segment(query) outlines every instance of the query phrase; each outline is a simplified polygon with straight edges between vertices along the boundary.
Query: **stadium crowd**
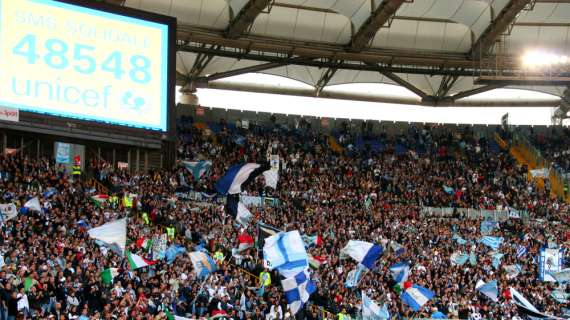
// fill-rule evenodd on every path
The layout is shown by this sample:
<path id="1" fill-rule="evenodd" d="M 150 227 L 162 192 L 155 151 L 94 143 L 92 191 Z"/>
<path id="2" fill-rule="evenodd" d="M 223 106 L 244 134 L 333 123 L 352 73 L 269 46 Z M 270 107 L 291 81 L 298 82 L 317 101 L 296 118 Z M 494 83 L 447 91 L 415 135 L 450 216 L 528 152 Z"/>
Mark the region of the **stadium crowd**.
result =
<path id="1" fill-rule="evenodd" d="M 3 203 L 15 203 L 19 211 L 17 216 L 3 221 L 0 236 L 0 319 L 32 318 L 55 319 L 172 319 L 174 315 L 191 318 L 219 316 L 236 319 L 293 319 L 275 271 L 269 277 L 255 278 L 265 272 L 262 256 L 255 247 L 236 253 L 238 234 L 247 233 L 258 239 L 257 221 L 282 230 L 296 230 L 305 235 L 318 235 L 323 241 L 306 249 L 319 263 L 312 268 L 311 277 L 318 285 L 305 309 L 296 315 L 297 319 L 356 318 L 360 313 L 362 291 L 380 304 L 386 304 L 393 318 L 422 317 L 443 314 L 450 318 L 471 319 L 517 319 L 522 317 L 513 303 L 508 287 L 514 287 L 543 312 L 561 317 L 569 306 L 568 297 L 558 301 L 551 296 L 553 290 L 570 292 L 556 283 L 539 281 L 537 257 L 540 249 L 546 246 L 566 248 L 570 235 L 567 223 L 568 205 L 548 197 L 548 185 L 541 191 L 526 179 L 526 168 L 520 166 L 504 151 L 491 149 L 491 143 L 468 128 L 451 131 L 433 130 L 428 127 L 413 127 L 398 136 L 379 135 L 385 145 L 380 151 L 354 145 L 358 135 L 346 130 L 340 133 L 342 152 L 333 151 L 326 136 L 306 126 L 291 130 L 279 126 L 230 129 L 222 123 L 219 132 L 191 127 L 181 128 L 179 157 L 183 159 L 204 159 L 212 161 L 212 168 L 199 180 L 182 165 L 172 169 L 136 173 L 115 169 L 104 162 L 92 163 L 89 170 L 98 184 L 86 178 L 74 179 L 63 168 L 49 160 L 35 160 L 17 156 L 0 156 L 0 189 Z M 262 176 L 245 187 L 244 194 L 278 198 L 280 205 L 250 208 L 255 218 L 247 229 L 237 224 L 215 192 L 215 184 L 231 164 L 241 162 L 265 163 L 272 153 L 280 156 L 279 182 L 276 189 L 267 188 Z M 167 234 L 168 245 L 177 245 L 187 250 L 170 261 L 162 259 L 147 267 L 133 270 L 125 258 L 90 238 L 86 230 L 128 216 L 127 248 L 130 252 L 149 257 L 148 250 L 140 243 Z M 347 288 L 344 281 L 357 263 L 352 259 L 341 259 L 340 251 L 351 238 L 380 244 L 385 250 L 376 268 L 364 273 L 356 288 Z M 528 211 L 528 219 L 513 218 L 488 224 L 480 219 L 469 220 L 457 214 L 444 218 L 423 215 L 422 208 L 426 206 Z M 413 282 L 436 292 L 436 296 L 417 312 L 412 312 L 397 295 Z M 205 247 L 218 263 L 218 270 L 204 280 L 198 278 L 187 253 Z M 397 285 L 388 268 L 396 262 L 409 261 L 411 273 L 403 288 Z M 496 303 L 474 289 L 478 280 L 488 281 L 497 280 L 500 294 Z M 504 237 L 498 264 L 493 251 L 478 241 L 483 234 Z M 107 187 L 109 199 L 101 203 L 92 201 L 91 197 L 100 193 L 99 182 Z M 449 258 L 456 252 L 470 254 L 469 262 L 457 265 Z M 101 280 L 101 272 L 116 267 L 117 273 L 110 285 Z M 38 196 L 41 211 L 24 207 L 25 202 Z M 204 195 L 199 203 L 182 196 L 193 191 Z M 131 202 L 121 200 L 130 195 L 135 199 Z M 482 222 L 492 227 L 481 230 Z"/>

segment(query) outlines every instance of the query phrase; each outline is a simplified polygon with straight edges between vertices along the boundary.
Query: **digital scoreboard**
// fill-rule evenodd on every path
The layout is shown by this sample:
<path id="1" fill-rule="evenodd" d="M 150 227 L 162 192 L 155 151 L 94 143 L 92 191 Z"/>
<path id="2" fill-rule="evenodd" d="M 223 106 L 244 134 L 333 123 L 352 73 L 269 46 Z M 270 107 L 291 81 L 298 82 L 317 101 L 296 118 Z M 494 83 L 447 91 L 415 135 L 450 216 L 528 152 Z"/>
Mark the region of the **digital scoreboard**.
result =
<path id="1" fill-rule="evenodd" d="M 86 6 L 80 1 L 30 0 L 0 0 L 0 106 L 12 107 L 20 110 L 139 128 L 163 131 L 168 129 L 168 105 L 174 102 L 173 63 L 175 18 L 166 17 L 118 8 L 112 12 L 100 9 L 100 4 L 90 4 Z"/>

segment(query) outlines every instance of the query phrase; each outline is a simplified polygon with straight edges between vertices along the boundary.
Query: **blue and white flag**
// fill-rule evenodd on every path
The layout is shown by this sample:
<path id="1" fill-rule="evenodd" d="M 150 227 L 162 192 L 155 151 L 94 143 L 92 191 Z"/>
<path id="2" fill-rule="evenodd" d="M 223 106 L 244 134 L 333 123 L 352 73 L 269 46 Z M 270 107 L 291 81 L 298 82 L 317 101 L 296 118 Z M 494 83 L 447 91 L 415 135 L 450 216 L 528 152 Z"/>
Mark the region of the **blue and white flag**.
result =
<path id="1" fill-rule="evenodd" d="M 299 232 L 296 229 L 295 231 L 285 232 L 281 232 L 265 239 L 265 243 L 263 247 L 264 260 L 267 266 L 270 270 L 277 269 L 283 276 L 288 277 L 294 276 L 308 267 L 308 257 L 303 240 L 302 239 Z"/>
<path id="2" fill-rule="evenodd" d="M 496 269 L 498 269 L 500 265 L 502 257 L 505 255 L 499 252 L 494 252 L 492 256 L 492 266 Z"/>
<path id="3" fill-rule="evenodd" d="M 165 253 L 165 257 L 167 261 L 168 264 L 172 263 L 176 258 L 178 256 L 185 253 L 187 249 L 183 246 L 178 244 L 174 244 L 172 245 L 166 249 Z"/>
<path id="4" fill-rule="evenodd" d="M 316 286 L 313 281 L 310 280 L 310 276 L 307 270 L 303 270 L 305 271 L 300 272 L 293 277 L 281 280 L 282 287 L 290 309 L 293 315 L 297 313 L 309 299 L 311 294 L 316 291 Z"/>
<path id="5" fill-rule="evenodd" d="M 415 312 L 419 311 L 422 306 L 424 305 L 435 296 L 435 293 L 428 289 L 424 287 L 415 284 L 403 292 L 400 297 L 405 304 L 406 304 Z"/>
<path id="6" fill-rule="evenodd" d="M 481 238 L 479 242 L 491 248 L 496 251 L 501 245 L 504 239 L 501 237 L 485 236 Z"/>
<path id="7" fill-rule="evenodd" d="M 381 308 L 362 291 L 362 320 L 371 320 L 390 319 L 390 314 L 386 304 Z"/>
<path id="8" fill-rule="evenodd" d="M 455 240 L 459 245 L 463 245 L 467 244 L 467 240 L 466 240 L 460 236 L 456 234 L 453 234 L 452 239 L 453 240 Z"/>
<path id="9" fill-rule="evenodd" d="M 353 288 L 357 286 L 363 271 L 367 270 L 366 269 L 362 264 L 358 264 L 355 268 L 348 273 L 345 283 L 345 287 L 349 288 Z"/>
<path id="10" fill-rule="evenodd" d="M 53 188 L 49 188 L 43 193 L 43 197 L 46 199 L 57 193 L 57 190 L 56 189 L 52 187 Z"/>
<path id="11" fill-rule="evenodd" d="M 236 164 L 231 166 L 227 171 L 225 175 L 218 180 L 215 186 L 217 192 L 223 195 L 230 194 L 237 194 L 241 193 L 242 189 L 242 184 L 258 175 L 262 173 L 263 170 L 258 170 L 262 167 L 260 164 L 252 163 L 248 163 L 246 164 Z"/>
<path id="12" fill-rule="evenodd" d="M 470 256 L 466 254 L 458 251 L 452 254 L 450 258 L 452 266 L 453 265 L 458 265 L 460 266 L 464 264 L 468 261 L 469 257 Z"/>
<path id="13" fill-rule="evenodd" d="M 189 172 L 193 175 L 194 179 L 199 180 L 201 179 L 201 177 L 208 173 L 212 165 L 212 161 L 203 160 L 199 160 L 201 161 L 181 161 L 181 162 Z"/>
<path id="14" fill-rule="evenodd" d="M 209 255 L 201 251 L 194 251 L 189 254 L 192 263 L 195 271 L 197 275 L 197 277 L 202 279 L 209 275 L 217 270 L 217 265 Z"/>
<path id="15" fill-rule="evenodd" d="M 496 223 L 495 221 L 485 220 L 486 221 L 482 221 L 480 225 L 480 230 L 483 235 L 487 235 L 491 233 L 496 227 Z"/>
<path id="16" fill-rule="evenodd" d="M 567 303 L 569 302 L 570 294 L 565 292 L 562 290 L 554 290 L 551 292 L 551 296 L 556 302 L 561 303 Z"/>
<path id="17" fill-rule="evenodd" d="M 373 269 L 376 261 L 381 255 L 383 251 L 382 247 L 368 242 L 356 240 L 350 240 L 346 246 L 341 250 L 341 257 L 347 255 L 351 257 L 369 269 Z"/>
<path id="18" fill-rule="evenodd" d="M 390 267 L 389 269 L 394 280 L 401 286 L 408 279 L 410 272 L 410 267 L 408 263 L 404 262 L 400 262 L 395 264 L 391 266 Z"/>
<path id="19" fill-rule="evenodd" d="M 505 271 L 507 274 L 507 279 L 511 280 L 512 279 L 516 278 L 520 273 L 522 271 L 522 267 L 520 265 L 516 264 L 512 265 L 507 265 L 503 267 Z"/>
<path id="20" fill-rule="evenodd" d="M 558 283 L 566 283 L 570 281 L 570 268 L 566 268 L 564 269 L 563 269 L 558 272 L 553 273 L 552 275 Z"/>
<path id="21" fill-rule="evenodd" d="M 495 280 L 490 281 L 486 283 L 481 280 L 479 280 L 476 285 L 476 290 L 478 291 L 492 300 L 492 301 L 497 302 L 499 293 L 498 288 L 497 281 Z"/>
<path id="22" fill-rule="evenodd" d="M 247 228 L 249 224 L 253 218 L 253 216 L 251 213 L 243 203 L 239 202 L 238 203 L 237 208 L 236 221 L 240 223 L 243 227 Z"/>
<path id="23" fill-rule="evenodd" d="M 521 245 L 520 244 L 517 248 L 517 252 L 516 255 L 519 259 L 525 255 L 526 255 L 527 252 L 527 248 L 525 246 Z"/>
<path id="24" fill-rule="evenodd" d="M 510 292 L 512 297 L 512 301 L 514 302 L 517 307 L 519 315 L 523 315 L 533 319 L 537 318 L 540 319 L 563 319 L 561 318 L 552 316 L 541 312 L 535 307 L 521 294 L 514 288 L 510 287 Z"/>
<path id="25" fill-rule="evenodd" d="M 472 249 L 470 252 L 469 257 L 469 261 L 471 266 L 476 266 L 477 264 L 477 257 L 475 252 L 476 251 Z"/>
<path id="26" fill-rule="evenodd" d="M 390 241 L 390 246 L 392 250 L 397 256 L 402 254 L 405 253 L 405 248 L 401 245 L 395 241 L 391 240 L 393 241 Z"/>

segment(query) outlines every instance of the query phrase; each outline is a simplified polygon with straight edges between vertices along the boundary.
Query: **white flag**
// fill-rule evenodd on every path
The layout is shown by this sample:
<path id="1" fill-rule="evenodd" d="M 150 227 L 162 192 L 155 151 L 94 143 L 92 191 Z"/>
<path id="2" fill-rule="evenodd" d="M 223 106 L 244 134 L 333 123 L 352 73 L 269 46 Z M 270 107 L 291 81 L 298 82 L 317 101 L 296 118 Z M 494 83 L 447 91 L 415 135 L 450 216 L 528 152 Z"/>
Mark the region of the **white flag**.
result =
<path id="1" fill-rule="evenodd" d="M 107 223 L 99 227 L 93 228 L 88 231 L 90 237 L 103 242 L 119 255 L 123 256 L 125 251 L 126 243 L 126 218 Z"/>
<path id="2" fill-rule="evenodd" d="M 31 209 L 29 210 L 37 211 L 41 211 L 41 207 L 39 201 L 40 200 L 36 197 L 34 197 L 26 202 L 24 205 L 24 207 Z"/>
<path id="3" fill-rule="evenodd" d="M 264 171 L 263 173 L 265 180 L 265 182 L 266 186 L 276 189 L 279 176 L 278 175 L 278 171 L 273 169 L 269 169 L 271 170 Z"/>
<path id="4" fill-rule="evenodd" d="M 0 204 L 0 212 L 3 216 L 2 218 L 5 220 L 9 220 L 16 217 L 18 213 L 17 210 L 16 205 L 12 203 L 8 203 L 10 204 Z"/>
<path id="5" fill-rule="evenodd" d="M 238 204 L 236 220 L 244 227 L 247 228 L 253 217 L 251 213 L 243 203 L 239 202 Z"/>

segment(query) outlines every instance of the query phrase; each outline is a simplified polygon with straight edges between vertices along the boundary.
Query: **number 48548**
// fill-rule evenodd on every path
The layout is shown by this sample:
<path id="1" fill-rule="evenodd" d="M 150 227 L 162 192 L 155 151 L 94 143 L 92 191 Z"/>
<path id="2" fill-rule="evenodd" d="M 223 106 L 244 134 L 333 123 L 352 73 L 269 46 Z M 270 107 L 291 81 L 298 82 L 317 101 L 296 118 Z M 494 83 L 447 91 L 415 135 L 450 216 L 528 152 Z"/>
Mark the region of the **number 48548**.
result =
<path id="1" fill-rule="evenodd" d="M 54 69 L 65 69 L 71 66 L 79 73 L 84 74 L 91 74 L 97 71 L 98 68 L 103 71 L 112 73 L 116 79 L 121 80 L 127 71 L 130 79 L 134 82 L 142 84 L 148 83 L 151 79 L 150 70 L 151 62 L 147 57 L 140 55 L 132 55 L 129 60 L 130 64 L 129 70 L 123 69 L 123 59 L 122 54 L 119 50 L 114 51 L 103 60 L 99 67 L 96 60 L 91 54 L 95 51 L 95 47 L 77 43 L 73 45 L 72 51 L 67 43 L 59 39 L 49 39 L 45 41 L 44 46 L 46 53 L 41 57 L 37 49 L 37 40 L 36 35 L 28 34 L 20 40 L 12 50 L 12 54 L 21 56 L 25 58 L 28 64 L 34 64 L 41 58 L 45 64 Z"/>

